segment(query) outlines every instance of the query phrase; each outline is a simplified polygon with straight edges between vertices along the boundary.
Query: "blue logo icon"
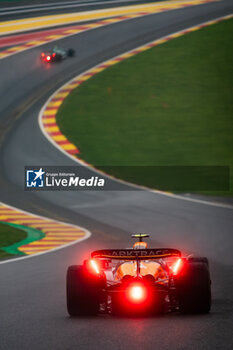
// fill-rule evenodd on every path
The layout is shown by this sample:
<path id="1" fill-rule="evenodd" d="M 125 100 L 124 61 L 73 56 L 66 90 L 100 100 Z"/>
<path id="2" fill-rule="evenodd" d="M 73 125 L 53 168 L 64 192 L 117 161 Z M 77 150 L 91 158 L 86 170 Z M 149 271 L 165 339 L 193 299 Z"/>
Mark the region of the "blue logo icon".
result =
<path id="1" fill-rule="evenodd" d="M 45 172 L 44 172 L 41 167 L 39 170 L 27 170 L 26 173 L 26 187 L 35 187 L 33 188 L 43 187 L 44 185 L 44 176 Z"/>

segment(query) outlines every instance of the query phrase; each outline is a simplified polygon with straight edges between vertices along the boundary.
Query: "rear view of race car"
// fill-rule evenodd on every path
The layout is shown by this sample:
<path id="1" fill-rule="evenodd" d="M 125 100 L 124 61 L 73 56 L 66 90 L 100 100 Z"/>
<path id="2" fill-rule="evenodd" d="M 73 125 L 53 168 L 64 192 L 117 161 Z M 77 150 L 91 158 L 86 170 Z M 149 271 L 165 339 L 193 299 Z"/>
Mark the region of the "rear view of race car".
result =
<path id="1" fill-rule="evenodd" d="M 173 249 L 148 249 L 146 243 L 141 240 L 149 235 L 133 235 L 140 240 L 134 244 L 133 249 L 109 250 L 101 250 L 91 253 L 91 259 L 84 261 L 83 265 L 74 265 L 69 267 L 67 273 L 67 308 L 70 316 L 96 315 L 100 313 L 123 314 L 131 315 L 140 314 L 163 314 L 167 312 L 194 313 L 208 313 L 211 306 L 211 285 L 208 261 L 206 258 L 190 258 L 182 257 L 180 251 Z"/>
<path id="2" fill-rule="evenodd" d="M 59 62 L 67 58 L 67 57 L 71 57 L 75 56 L 75 50 L 71 48 L 64 50 L 66 49 L 58 48 L 56 45 L 51 51 L 47 52 L 41 52 L 40 57 L 41 61 L 47 63 Z"/>

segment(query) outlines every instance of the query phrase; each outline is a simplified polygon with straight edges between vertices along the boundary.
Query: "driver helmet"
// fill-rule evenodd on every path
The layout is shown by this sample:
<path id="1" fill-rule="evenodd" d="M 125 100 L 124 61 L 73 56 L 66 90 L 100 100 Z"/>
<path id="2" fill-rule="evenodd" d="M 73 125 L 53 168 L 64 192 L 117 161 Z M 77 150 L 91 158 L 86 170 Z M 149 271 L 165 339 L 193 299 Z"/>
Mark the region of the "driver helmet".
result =
<path id="1" fill-rule="evenodd" d="M 136 249 L 134 250 L 139 249 L 147 249 L 148 246 L 146 242 L 140 241 L 142 242 L 135 242 L 133 246 L 133 249 Z"/>

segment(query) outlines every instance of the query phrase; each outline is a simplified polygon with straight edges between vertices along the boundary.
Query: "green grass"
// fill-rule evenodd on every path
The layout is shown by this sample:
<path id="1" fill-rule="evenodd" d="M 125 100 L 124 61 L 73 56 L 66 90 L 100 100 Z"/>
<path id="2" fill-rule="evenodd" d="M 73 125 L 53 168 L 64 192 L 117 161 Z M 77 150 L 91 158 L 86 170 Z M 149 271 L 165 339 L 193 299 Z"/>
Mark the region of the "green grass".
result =
<path id="1" fill-rule="evenodd" d="M 13 255 L 9 254 L 8 253 L 1 249 L 2 247 L 6 247 L 22 240 L 26 238 L 27 237 L 27 233 L 26 232 L 15 228 L 6 224 L 4 224 L 0 223 L 0 258 L 4 258 L 12 256 Z"/>
<path id="2" fill-rule="evenodd" d="M 114 66 L 95 76 L 73 91 L 64 102 L 58 114 L 58 123 L 62 132 L 81 150 L 81 158 L 100 168 L 107 166 L 122 166 L 110 169 L 110 172 L 119 177 L 138 183 L 155 187 L 156 183 L 151 183 L 144 175 L 140 178 L 136 177 L 130 168 L 124 166 L 141 165 L 177 166 L 198 165 L 220 165 L 233 166 L 233 104 L 232 100 L 233 92 L 232 38 L 233 20 L 231 19 L 172 40 L 166 43 L 142 53 Z M 231 192 L 209 192 L 210 194 L 233 195 L 233 176 L 231 170 Z"/>

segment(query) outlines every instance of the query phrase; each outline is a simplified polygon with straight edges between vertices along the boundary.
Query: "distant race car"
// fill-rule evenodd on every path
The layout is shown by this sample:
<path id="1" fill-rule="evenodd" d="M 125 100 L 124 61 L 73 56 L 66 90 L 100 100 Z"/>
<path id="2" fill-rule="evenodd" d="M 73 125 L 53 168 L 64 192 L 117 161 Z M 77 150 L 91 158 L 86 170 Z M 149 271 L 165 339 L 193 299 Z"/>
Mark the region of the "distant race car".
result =
<path id="1" fill-rule="evenodd" d="M 50 51 L 52 52 L 42 52 L 40 55 L 40 59 L 44 62 L 50 63 L 51 62 L 59 62 L 63 60 L 68 57 L 73 57 L 75 54 L 75 50 L 70 48 L 66 50 L 63 49 L 56 46 Z"/>
<path id="2" fill-rule="evenodd" d="M 209 313 L 211 306 L 211 284 L 209 266 L 207 258 L 193 257 L 182 257 L 180 251 L 175 249 L 147 249 L 147 243 L 142 240 L 150 235 L 138 234 L 131 236 L 139 240 L 133 245 L 133 249 L 106 249 L 92 252 L 90 259 L 84 261 L 83 265 L 74 265 L 69 267 L 67 271 L 67 308 L 70 316 L 78 316 L 95 315 L 102 313 L 134 315 L 135 314 L 163 314 L 167 312 L 194 313 Z"/>

